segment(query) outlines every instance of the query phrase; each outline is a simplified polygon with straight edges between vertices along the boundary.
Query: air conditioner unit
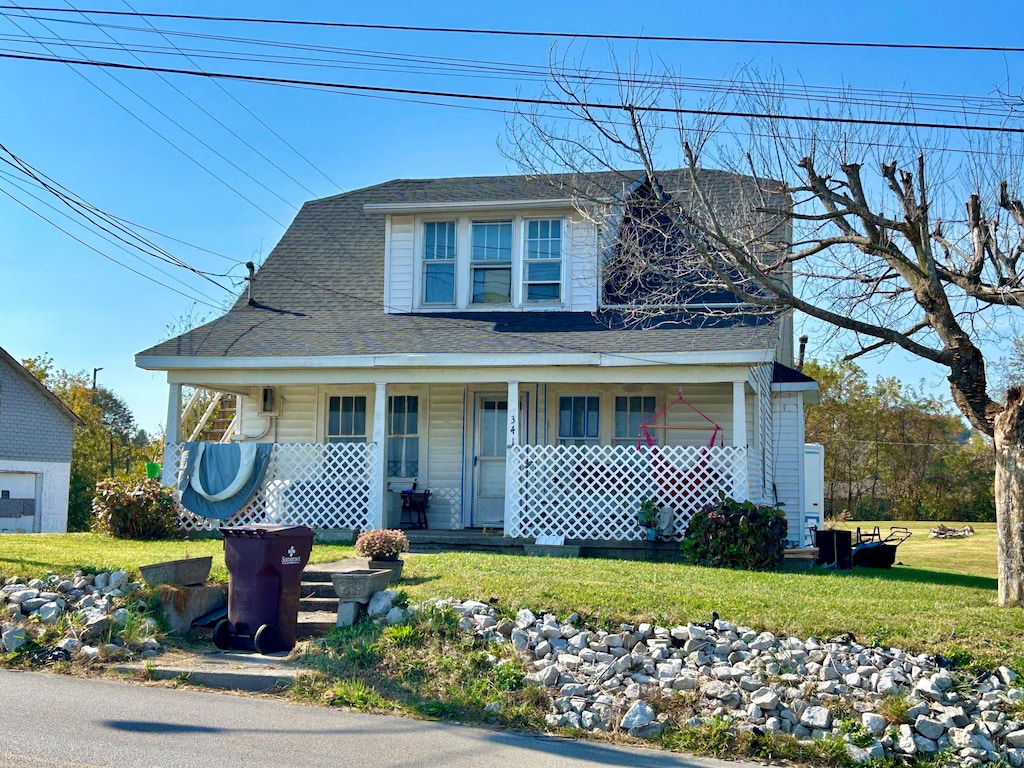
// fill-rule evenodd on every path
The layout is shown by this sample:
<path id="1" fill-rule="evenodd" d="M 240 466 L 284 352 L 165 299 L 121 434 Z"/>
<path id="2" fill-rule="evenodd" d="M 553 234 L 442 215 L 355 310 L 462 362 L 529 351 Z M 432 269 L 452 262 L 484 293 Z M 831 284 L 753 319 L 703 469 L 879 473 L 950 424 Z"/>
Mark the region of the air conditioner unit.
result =
<path id="1" fill-rule="evenodd" d="M 280 413 L 280 402 L 278 394 L 274 387 L 260 387 L 258 403 L 258 414 L 261 416 L 278 416 Z"/>

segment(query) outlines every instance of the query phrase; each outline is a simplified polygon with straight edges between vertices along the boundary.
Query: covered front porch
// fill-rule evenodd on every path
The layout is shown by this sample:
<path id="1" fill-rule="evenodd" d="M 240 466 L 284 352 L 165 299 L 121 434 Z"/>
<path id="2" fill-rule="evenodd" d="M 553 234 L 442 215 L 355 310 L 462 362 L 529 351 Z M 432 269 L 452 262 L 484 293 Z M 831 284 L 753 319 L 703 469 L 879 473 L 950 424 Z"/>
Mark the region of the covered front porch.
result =
<path id="1" fill-rule="evenodd" d="M 639 541 L 644 534 L 636 518 L 641 498 L 648 495 L 662 504 L 661 540 L 680 539 L 692 515 L 723 494 L 739 499 L 760 498 L 766 467 L 771 417 L 770 380 L 759 367 L 618 371 L 598 382 L 563 369 L 525 382 L 516 378 L 468 383 L 435 372 L 431 381 L 398 381 L 344 384 L 279 382 L 269 386 L 243 387 L 233 382 L 203 382 L 203 388 L 240 395 L 237 421 L 225 438 L 273 443 L 267 473 L 251 502 L 222 524 L 181 511 L 181 526 L 189 531 L 262 522 L 308 525 L 319 530 L 360 530 L 401 525 L 401 490 L 431 490 L 427 517 L 429 530 L 499 532 L 517 541 L 559 536 L 571 541 Z M 182 456 L 181 381 L 170 386 L 164 482 L 172 485 Z M 649 446 L 638 428 L 652 417 Z"/>

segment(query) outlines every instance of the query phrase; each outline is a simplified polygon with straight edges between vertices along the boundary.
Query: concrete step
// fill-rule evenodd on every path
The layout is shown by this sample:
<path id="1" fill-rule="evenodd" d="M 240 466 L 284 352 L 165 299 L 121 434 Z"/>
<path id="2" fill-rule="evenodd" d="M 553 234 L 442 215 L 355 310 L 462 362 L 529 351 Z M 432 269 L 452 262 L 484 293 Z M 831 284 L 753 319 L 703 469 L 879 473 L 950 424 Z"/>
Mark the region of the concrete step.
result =
<path id="1" fill-rule="evenodd" d="M 299 601 L 299 611 L 337 611 L 339 601 L 337 596 L 329 597 L 312 597 L 302 596 Z"/>
<path id="2" fill-rule="evenodd" d="M 304 598 L 324 598 L 337 597 L 332 582 L 316 582 L 302 581 L 300 588 L 300 596 Z"/>
<path id="3" fill-rule="evenodd" d="M 323 636 L 335 628 L 337 619 L 337 609 L 333 611 L 306 611 L 300 610 L 298 615 L 297 634 L 298 639 L 305 639 Z"/>

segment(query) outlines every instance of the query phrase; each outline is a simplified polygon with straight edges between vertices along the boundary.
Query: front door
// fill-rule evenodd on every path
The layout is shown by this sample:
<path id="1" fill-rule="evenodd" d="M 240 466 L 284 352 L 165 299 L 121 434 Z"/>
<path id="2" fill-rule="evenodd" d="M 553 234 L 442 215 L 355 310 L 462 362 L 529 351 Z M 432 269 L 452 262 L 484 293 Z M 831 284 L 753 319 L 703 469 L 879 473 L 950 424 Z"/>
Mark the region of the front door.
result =
<path id="1" fill-rule="evenodd" d="M 476 424 L 473 453 L 474 502 L 472 516 L 472 527 L 502 527 L 504 523 L 504 509 L 508 400 L 506 396 L 480 394 L 476 398 Z"/>

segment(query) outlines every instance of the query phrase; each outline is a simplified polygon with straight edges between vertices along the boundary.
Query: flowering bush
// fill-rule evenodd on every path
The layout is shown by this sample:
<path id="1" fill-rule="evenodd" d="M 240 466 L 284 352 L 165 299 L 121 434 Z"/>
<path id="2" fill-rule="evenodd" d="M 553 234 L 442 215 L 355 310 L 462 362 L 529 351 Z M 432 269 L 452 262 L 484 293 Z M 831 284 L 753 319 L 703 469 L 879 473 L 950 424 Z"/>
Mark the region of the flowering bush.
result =
<path id="1" fill-rule="evenodd" d="M 371 530 L 361 533 L 356 540 L 355 547 L 356 553 L 372 560 L 397 560 L 400 553 L 409 552 L 409 543 L 407 538 L 401 530 L 393 529 L 385 529 L 381 530 Z"/>
<path id="2" fill-rule="evenodd" d="M 682 545 L 682 549 L 687 562 L 699 565 L 749 570 L 775 570 L 782 564 L 788 523 L 781 509 L 749 502 L 739 502 L 725 497 L 693 516 L 688 525 Z"/>
<path id="3" fill-rule="evenodd" d="M 149 479 L 133 482 L 109 478 L 97 483 L 92 505 L 95 518 L 94 526 L 99 530 L 117 538 L 132 539 L 157 539 L 170 537 L 176 533 L 177 516 L 172 489 L 163 485 L 159 480 Z"/>

